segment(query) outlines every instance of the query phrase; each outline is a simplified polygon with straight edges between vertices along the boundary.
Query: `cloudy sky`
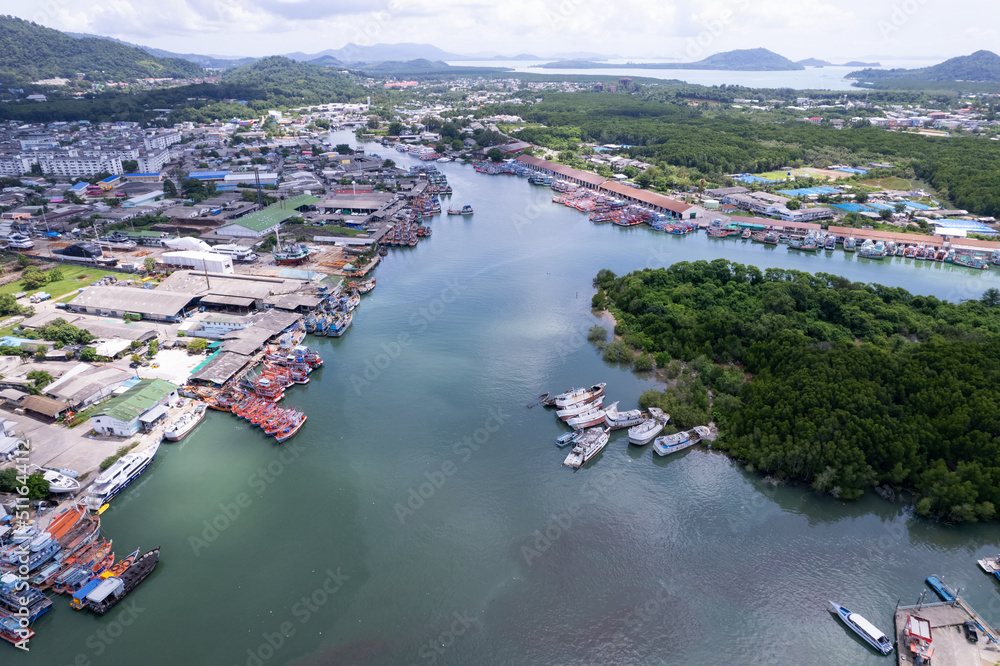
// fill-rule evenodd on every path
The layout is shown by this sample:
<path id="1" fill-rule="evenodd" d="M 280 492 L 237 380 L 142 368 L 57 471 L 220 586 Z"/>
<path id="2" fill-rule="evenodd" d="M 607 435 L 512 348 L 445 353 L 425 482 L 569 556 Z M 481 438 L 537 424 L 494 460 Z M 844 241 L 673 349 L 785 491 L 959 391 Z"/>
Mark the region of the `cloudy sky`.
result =
<path id="1" fill-rule="evenodd" d="M 59 30 L 99 34 L 177 52 L 259 56 L 300 51 L 312 53 L 353 43 L 362 44 L 414 42 L 433 44 L 453 53 L 549 54 L 584 51 L 644 58 L 661 57 L 688 61 L 729 49 L 765 47 L 793 59 L 817 57 L 835 61 L 868 57 L 913 59 L 949 57 L 997 47 L 999 8 L 993 1 L 971 0 L 958 5 L 937 0 L 634 0 L 256 0 L 5 0 L 3 11 Z"/>

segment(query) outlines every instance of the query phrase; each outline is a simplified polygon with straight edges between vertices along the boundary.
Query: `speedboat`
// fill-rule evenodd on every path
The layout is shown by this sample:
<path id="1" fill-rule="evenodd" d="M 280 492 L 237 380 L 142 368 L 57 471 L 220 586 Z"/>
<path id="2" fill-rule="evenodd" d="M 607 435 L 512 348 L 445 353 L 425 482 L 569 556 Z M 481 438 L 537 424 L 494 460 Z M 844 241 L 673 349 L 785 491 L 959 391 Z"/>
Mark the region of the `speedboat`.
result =
<path id="1" fill-rule="evenodd" d="M 888 654 L 893 651 L 892 643 L 884 633 L 873 625 L 864 617 L 830 601 L 829 610 L 836 615 L 850 628 L 869 644 L 884 655 Z"/>
<path id="2" fill-rule="evenodd" d="M 561 448 L 577 441 L 583 433 L 580 431 L 575 431 L 573 432 L 565 433 L 559 436 L 556 440 L 557 446 Z"/>
<path id="3" fill-rule="evenodd" d="M 556 412 L 556 415 L 562 420 L 567 421 L 571 418 L 590 410 L 601 407 L 603 403 L 604 396 L 602 395 L 591 401 L 581 402 Z"/>
<path id="4" fill-rule="evenodd" d="M 683 431 L 675 434 L 656 438 L 654 445 L 654 449 L 658 455 L 665 456 L 683 450 L 693 445 L 698 441 L 691 437 L 689 431 Z"/>
<path id="5" fill-rule="evenodd" d="M 35 473 L 41 473 L 45 480 L 49 482 L 49 493 L 74 493 L 80 490 L 81 486 L 80 482 L 75 478 L 69 476 L 57 470 L 33 466 Z"/>
<path id="6" fill-rule="evenodd" d="M 639 409 L 637 409 L 621 412 L 617 410 L 617 402 L 615 405 L 607 409 L 605 418 L 607 424 L 612 430 L 632 427 L 641 423 L 649 416 Z"/>
<path id="7" fill-rule="evenodd" d="M 605 447 L 609 439 L 610 429 L 606 428 L 591 428 L 583 433 L 583 434 L 577 441 L 572 450 L 567 456 L 563 464 L 572 468 L 577 469 L 581 467 Z"/>
<path id="8" fill-rule="evenodd" d="M 669 419 L 669 415 L 665 415 L 661 409 L 654 407 L 649 408 L 650 418 L 644 421 L 640 424 L 629 428 L 629 442 L 636 445 L 641 446 L 649 444 L 661 431 Z"/>

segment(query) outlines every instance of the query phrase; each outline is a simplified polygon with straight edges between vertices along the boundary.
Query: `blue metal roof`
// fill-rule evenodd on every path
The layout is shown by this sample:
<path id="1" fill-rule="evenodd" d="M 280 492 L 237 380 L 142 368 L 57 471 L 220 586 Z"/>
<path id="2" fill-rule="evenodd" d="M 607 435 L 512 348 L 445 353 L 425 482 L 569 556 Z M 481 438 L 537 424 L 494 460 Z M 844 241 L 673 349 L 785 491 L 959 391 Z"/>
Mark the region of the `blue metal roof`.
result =
<path id="1" fill-rule="evenodd" d="M 820 187 L 800 188 L 796 189 L 778 190 L 778 193 L 788 196 L 804 196 L 824 194 L 831 194 L 839 192 L 837 188 L 825 186 L 818 186 Z"/>
<path id="2" fill-rule="evenodd" d="M 69 188 L 68 187 L 69 191 L 76 192 L 85 190 L 86 188 L 90 186 L 88 182 L 81 182 Z"/>
<path id="3" fill-rule="evenodd" d="M 120 178 L 120 176 L 110 176 L 98 182 L 102 183 L 111 183 Z"/>
<path id="4" fill-rule="evenodd" d="M 155 172 L 151 173 L 134 173 L 126 174 L 126 177 L 144 177 L 159 176 L 162 174 L 159 172 Z"/>
<path id="5" fill-rule="evenodd" d="M 204 180 L 221 179 L 230 174 L 230 171 L 202 171 L 198 172 L 190 172 L 188 175 L 189 178 Z"/>
<path id="6" fill-rule="evenodd" d="M 998 233 L 994 228 L 980 222 L 972 220 L 964 220 L 944 219 L 932 221 L 931 224 L 946 229 L 956 229 L 970 231 L 975 233 L 992 234 Z"/>

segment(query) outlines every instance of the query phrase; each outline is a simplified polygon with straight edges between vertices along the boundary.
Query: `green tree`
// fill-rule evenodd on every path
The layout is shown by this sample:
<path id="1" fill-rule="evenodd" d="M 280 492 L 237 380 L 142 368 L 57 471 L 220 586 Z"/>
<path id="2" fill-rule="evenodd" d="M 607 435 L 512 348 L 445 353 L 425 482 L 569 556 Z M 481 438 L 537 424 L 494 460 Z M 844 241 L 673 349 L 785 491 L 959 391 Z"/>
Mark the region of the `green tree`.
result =
<path id="1" fill-rule="evenodd" d="M 857 203 L 863 204 L 867 202 L 869 198 L 868 192 L 864 191 L 860 191 L 856 193 L 854 198 Z"/>
<path id="2" fill-rule="evenodd" d="M 168 198 L 176 198 L 178 194 L 177 187 L 172 179 L 167 178 L 163 182 L 163 187 L 164 195 Z"/>
<path id="3" fill-rule="evenodd" d="M 493 147 L 488 151 L 486 155 L 488 159 L 495 163 L 502 162 L 504 157 L 503 152 L 499 148 Z"/>
<path id="4" fill-rule="evenodd" d="M 97 361 L 98 357 L 95 349 L 91 347 L 86 347 L 81 351 L 80 356 L 80 360 L 84 362 L 93 362 Z"/>
<path id="5" fill-rule="evenodd" d="M 144 267 L 147 273 L 153 273 L 155 269 L 156 263 L 155 258 L 151 256 L 147 256 L 144 260 Z"/>
<path id="6" fill-rule="evenodd" d="M 789 210 L 797 210 L 801 208 L 801 201 L 793 198 L 787 202 L 786 207 Z"/>
<path id="7" fill-rule="evenodd" d="M 26 255 L 22 253 L 17 254 L 17 266 L 21 269 L 27 268 L 30 264 L 30 258 Z"/>
<path id="8" fill-rule="evenodd" d="M 187 350 L 192 353 L 202 352 L 207 347 L 208 343 L 206 339 L 202 338 L 196 338 L 188 342 L 187 346 Z"/>
<path id="9" fill-rule="evenodd" d="M 404 127 L 399 121 L 394 121 L 389 124 L 387 131 L 389 136 L 399 136 L 404 131 Z"/>
<path id="10" fill-rule="evenodd" d="M 48 278 L 46 274 L 34 266 L 30 266 L 22 273 L 22 278 L 25 288 L 32 290 L 37 289 L 43 286 L 48 282 Z"/>
<path id="11" fill-rule="evenodd" d="M 34 385 L 34 388 L 40 390 L 49 384 L 54 380 L 51 374 L 45 371 L 39 370 L 34 370 L 29 372 L 25 375 L 27 379 L 33 381 Z"/>
<path id="12" fill-rule="evenodd" d="M 155 340 L 150 341 L 147 352 L 147 357 L 151 358 L 155 357 L 158 351 L 158 340 L 154 339 Z"/>

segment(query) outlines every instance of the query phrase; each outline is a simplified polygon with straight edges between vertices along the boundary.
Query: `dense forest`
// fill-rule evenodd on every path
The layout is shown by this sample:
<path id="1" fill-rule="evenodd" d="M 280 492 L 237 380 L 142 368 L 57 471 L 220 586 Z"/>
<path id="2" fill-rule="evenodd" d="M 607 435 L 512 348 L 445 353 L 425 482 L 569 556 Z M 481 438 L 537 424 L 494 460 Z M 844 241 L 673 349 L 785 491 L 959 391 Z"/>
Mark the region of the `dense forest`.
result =
<path id="1" fill-rule="evenodd" d="M 1000 493 L 1000 291 L 991 289 L 979 300 L 955 304 L 885 286 L 856 283 L 837 276 L 746 266 L 721 260 L 678 263 L 666 269 L 646 270 L 619 277 L 606 270 L 598 274 L 595 306 L 608 306 L 618 319 L 616 331 L 628 343 L 654 355 L 662 368 L 682 360 L 703 371 L 681 382 L 682 390 L 695 396 L 713 390 L 712 416 L 720 426 L 718 446 L 759 472 L 781 479 L 809 483 L 815 490 L 854 500 L 873 487 L 915 492 L 917 513 L 956 522 L 995 519 Z"/>
<path id="2" fill-rule="evenodd" d="M 10 16 L 0 16 L 0 79 L 8 88 L 38 80 L 57 77 L 74 79 L 79 72 L 94 82 L 127 81 L 139 78 L 190 78 L 204 75 L 202 68 L 197 64 L 181 59 L 156 57 L 142 50 L 116 41 L 94 38 L 77 39 L 61 32 Z"/>
<path id="3" fill-rule="evenodd" d="M 912 167 L 914 174 L 928 183 L 957 206 L 983 215 L 1000 216 L 1000 143 L 973 137 L 953 137 L 946 140 L 874 128 L 866 124 L 842 130 L 800 121 L 775 122 L 755 120 L 737 114 L 711 113 L 684 103 L 665 103 L 658 99 L 641 99 L 633 95 L 586 94 L 549 94 L 542 103 L 525 107 L 520 115 L 528 122 L 542 126 L 526 127 L 517 137 L 541 145 L 556 145 L 567 139 L 588 142 L 632 145 L 628 152 L 636 158 L 690 168 L 711 176 L 744 172 L 759 173 L 793 165 L 809 165 L 826 157 L 865 165 L 869 160 L 904 163 Z"/>
<path id="4" fill-rule="evenodd" d="M 268 110 L 332 102 L 362 101 L 367 92 L 351 77 L 321 66 L 295 62 L 285 58 L 273 57 L 230 70 L 219 84 L 199 84 L 137 92 L 108 92 L 81 100 L 54 100 L 43 103 L 16 103 L 0 105 L 0 120 L 14 119 L 27 122 L 42 122 L 85 119 L 92 122 L 117 121 L 150 122 L 162 114 L 156 109 L 173 109 L 165 124 L 185 121 L 208 122 L 233 118 L 253 118 Z"/>
<path id="5" fill-rule="evenodd" d="M 968 56 L 961 56 L 949 59 L 937 65 L 915 69 L 866 69 L 849 73 L 845 78 L 876 82 L 887 81 L 939 81 L 952 82 L 963 81 L 1000 83 L 1000 56 L 988 50 L 980 50 Z"/>

